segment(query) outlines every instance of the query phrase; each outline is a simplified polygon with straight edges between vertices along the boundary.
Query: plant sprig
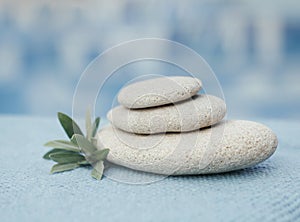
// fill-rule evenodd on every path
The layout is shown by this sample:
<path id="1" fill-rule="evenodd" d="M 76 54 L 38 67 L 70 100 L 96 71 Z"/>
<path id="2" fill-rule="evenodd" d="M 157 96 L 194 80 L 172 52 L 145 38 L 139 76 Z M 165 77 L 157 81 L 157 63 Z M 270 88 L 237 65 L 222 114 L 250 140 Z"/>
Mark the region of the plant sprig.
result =
<path id="1" fill-rule="evenodd" d="M 50 173 L 57 173 L 72 170 L 82 166 L 92 165 L 93 167 L 91 174 L 92 177 L 98 180 L 102 179 L 104 168 L 104 164 L 103 162 L 106 158 L 109 152 L 109 149 L 104 149 L 98 150 L 96 146 L 96 142 L 95 136 L 99 127 L 100 119 L 98 116 L 92 124 L 90 113 L 91 112 L 87 111 L 86 116 L 86 137 L 82 132 L 80 128 L 76 122 L 70 117 L 64 113 L 58 112 L 58 119 L 69 139 L 70 140 L 55 140 L 47 142 L 44 146 L 53 148 L 45 154 L 43 158 L 48 160 L 52 160 L 57 163 L 51 169 Z"/>

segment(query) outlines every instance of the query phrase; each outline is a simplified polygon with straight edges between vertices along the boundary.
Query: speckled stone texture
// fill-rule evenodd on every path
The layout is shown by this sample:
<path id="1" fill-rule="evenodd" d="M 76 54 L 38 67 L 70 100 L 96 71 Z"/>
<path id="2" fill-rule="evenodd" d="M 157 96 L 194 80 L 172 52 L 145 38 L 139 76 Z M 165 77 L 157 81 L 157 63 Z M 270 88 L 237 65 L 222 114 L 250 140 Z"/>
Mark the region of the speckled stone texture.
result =
<path id="1" fill-rule="evenodd" d="M 223 100 L 214 96 L 201 94 L 203 95 L 196 95 L 190 99 L 173 104 L 150 108 L 140 109 L 128 109 L 123 106 L 119 106 L 111 110 L 107 115 L 107 117 L 113 125 L 125 131 L 140 134 L 151 134 L 165 132 L 183 132 L 190 131 L 209 126 L 214 124 L 222 120 L 226 113 L 226 106 Z"/>
<path id="2" fill-rule="evenodd" d="M 277 138 L 273 132 L 267 127 L 261 124 L 254 122 L 239 120 L 233 120 L 229 121 L 224 121 L 211 128 L 184 133 L 174 133 L 147 135 L 140 135 L 128 133 L 109 126 L 102 129 L 98 134 L 98 148 L 110 147 L 110 152 L 107 158 L 110 162 L 134 169 L 149 172 L 160 174 L 175 175 L 197 174 L 220 173 L 245 168 L 259 163 L 270 157 L 274 152 L 277 146 Z"/>
<path id="3" fill-rule="evenodd" d="M 171 77 L 163 77 L 151 79 L 134 83 L 122 88 L 118 95 L 118 99 L 119 103 L 128 108 L 144 108 L 158 106 L 172 103 L 184 100 L 189 98 L 197 93 L 201 89 L 202 85 L 201 81 L 196 78 L 180 76 L 175 76 Z"/>

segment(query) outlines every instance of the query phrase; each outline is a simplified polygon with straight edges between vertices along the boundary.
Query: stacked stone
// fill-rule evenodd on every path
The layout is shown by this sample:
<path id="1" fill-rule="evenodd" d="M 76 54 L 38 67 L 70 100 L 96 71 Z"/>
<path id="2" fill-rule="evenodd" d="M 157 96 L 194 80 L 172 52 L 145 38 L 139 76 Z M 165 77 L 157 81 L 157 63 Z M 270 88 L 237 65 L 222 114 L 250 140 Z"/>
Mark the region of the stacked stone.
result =
<path id="1" fill-rule="evenodd" d="M 197 94 L 202 86 L 201 80 L 190 77 L 176 76 L 178 77 L 169 77 L 157 78 L 134 83 L 122 89 L 118 96 L 118 100 L 121 105 L 109 111 L 107 116 L 111 124 L 101 130 L 98 134 L 98 149 L 109 148 L 110 152 L 107 158 L 110 162 L 137 170 L 154 173 L 170 175 L 201 174 L 226 172 L 252 166 L 265 160 L 273 154 L 277 146 L 277 139 L 274 133 L 264 125 L 254 122 L 238 120 L 222 121 L 226 113 L 226 106 L 223 100 L 215 96 L 204 94 Z"/>

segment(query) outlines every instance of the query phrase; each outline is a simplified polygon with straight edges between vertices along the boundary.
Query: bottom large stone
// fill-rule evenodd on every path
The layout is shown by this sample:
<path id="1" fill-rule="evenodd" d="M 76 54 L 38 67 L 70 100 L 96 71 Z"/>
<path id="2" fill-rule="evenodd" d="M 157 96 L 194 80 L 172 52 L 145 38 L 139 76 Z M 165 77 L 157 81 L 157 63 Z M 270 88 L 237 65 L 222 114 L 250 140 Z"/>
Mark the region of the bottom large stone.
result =
<path id="1" fill-rule="evenodd" d="M 226 172 L 244 168 L 260 163 L 271 156 L 274 152 L 277 146 L 277 137 L 269 128 L 261 124 L 253 122 L 240 120 L 233 120 L 229 121 L 224 121 L 212 127 L 185 133 L 172 133 L 148 135 L 138 135 L 125 132 L 110 125 L 100 130 L 98 136 L 98 149 L 109 148 L 110 150 L 107 160 L 113 163 L 137 170 L 159 174 L 172 175 L 200 174 L 217 173 Z"/>

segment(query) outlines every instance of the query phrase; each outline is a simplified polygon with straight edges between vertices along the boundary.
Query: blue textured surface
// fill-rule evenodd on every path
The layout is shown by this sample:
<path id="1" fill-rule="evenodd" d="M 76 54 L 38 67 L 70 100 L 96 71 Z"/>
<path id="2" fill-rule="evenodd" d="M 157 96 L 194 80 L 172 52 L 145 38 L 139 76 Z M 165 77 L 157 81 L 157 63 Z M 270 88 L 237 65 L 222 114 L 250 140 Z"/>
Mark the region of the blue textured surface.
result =
<path id="1" fill-rule="evenodd" d="M 213 221 L 300 221 L 300 160 L 300 143 L 298 137 L 300 130 L 300 122 L 270 121 L 262 120 L 275 131 L 279 138 L 279 146 L 277 151 L 270 159 L 255 167 L 231 173 L 216 175 L 176 177 L 170 177 L 158 182 L 146 185 L 132 185 L 116 182 L 106 178 L 100 182 L 90 178 L 90 170 L 82 169 L 54 175 L 48 175 L 52 163 L 41 158 L 47 149 L 41 145 L 46 141 L 64 136 L 58 125 L 56 120 L 33 117 L 21 117 L 1 116 L 0 120 L 1 130 L 0 138 L 1 144 L 0 167 L 0 221 L 111 221 Z"/>

